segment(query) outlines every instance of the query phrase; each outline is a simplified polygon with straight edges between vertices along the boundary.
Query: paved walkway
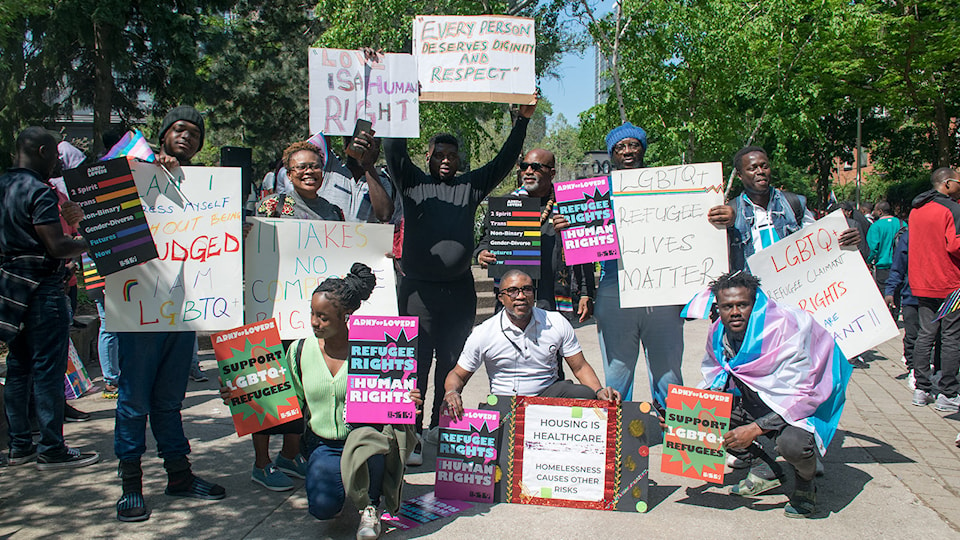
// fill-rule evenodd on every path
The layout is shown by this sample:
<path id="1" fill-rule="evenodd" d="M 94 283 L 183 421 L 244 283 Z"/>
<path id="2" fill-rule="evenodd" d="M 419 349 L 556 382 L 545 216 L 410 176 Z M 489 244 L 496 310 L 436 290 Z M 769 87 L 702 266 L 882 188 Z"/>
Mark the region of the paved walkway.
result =
<path id="1" fill-rule="evenodd" d="M 913 407 L 900 362 L 899 342 L 891 341 L 867 356 L 868 368 L 855 370 L 839 432 L 824 460 L 827 475 L 818 481 L 820 519 L 790 520 L 782 515 L 785 490 L 749 500 L 727 496 L 723 488 L 658 473 L 660 448 L 651 451 L 651 510 L 644 515 L 505 504 L 477 506 L 457 515 L 406 532 L 392 531 L 385 538 L 499 538 L 523 536 L 542 538 L 682 538 L 705 535 L 714 538 L 862 538 L 875 537 L 960 538 L 960 450 L 952 445 L 960 426 L 960 415 L 943 415 L 930 407 Z M 93 393 L 74 404 L 94 414 L 92 421 L 65 426 L 69 444 L 102 452 L 104 462 L 81 470 L 39 473 L 33 466 L 0 469 L 0 539 L 72 537 L 99 538 L 222 538 L 226 539 L 353 538 L 358 518 L 349 510 L 343 519 L 320 523 L 308 516 L 301 480 L 292 492 L 272 493 L 249 482 L 253 448 L 248 439 L 235 436 L 227 408 L 218 401 L 214 382 L 190 383 L 183 413 L 197 473 L 224 484 L 229 496 L 221 502 L 206 502 L 165 497 L 163 469 L 151 445 L 144 459 L 146 499 L 153 513 L 149 522 L 123 525 L 115 520 L 114 504 L 120 493 L 112 449 L 113 403 Z M 699 321 L 687 324 L 684 375 L 689 384 L 695 384 L 707 326 Z M 408 469 L 405 498 L 432 491 L 434 451 L 428 449 L 424 467 Z M 577 330 L 591 364 L 600 372 L 597 335 L 592 323 Z M 477 373 L 465 391 L 465 402 L 479 402 L 486 393 L 486 375 Z M 645 371 L 637 373 L 636 399 L 649 399 Z M 208 351 L 202 364 L 209 372 L 215 365 Z M 740 480 L 742 472 L 729 473 L 728 482 Z"/>

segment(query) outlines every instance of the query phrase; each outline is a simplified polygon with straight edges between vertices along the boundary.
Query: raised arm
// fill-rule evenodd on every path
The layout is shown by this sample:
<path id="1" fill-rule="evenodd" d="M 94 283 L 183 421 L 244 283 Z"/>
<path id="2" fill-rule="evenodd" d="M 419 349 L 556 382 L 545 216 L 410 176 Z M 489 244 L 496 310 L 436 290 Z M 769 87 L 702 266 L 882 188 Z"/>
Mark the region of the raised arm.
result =
<path id="1" fill-rule="evenodd" d="M 493 160 L 474 172 L 475 176 L 473 182 L 474 187 L 482 190 L 486 197 L 506 176 L 516 165 L 517 160 L 521 153 L 529 121 L 535 111 L 536 103 L 532 105 L 525 105 L 520 107 L 518 116 L 510 134 L 499 152 Z"/>
<path id="2" fill-rule="evenodd" d="M 409 155 L 407 145 L 407 140 L 402 138 L 385 138 L 383 141 L 383 147 L 389 175 L 398 192 L 402 192 L 405 186 L 404 183 L 410 181 L 418 173 L 422 173 L 419 168 L 415 166 Z"/>

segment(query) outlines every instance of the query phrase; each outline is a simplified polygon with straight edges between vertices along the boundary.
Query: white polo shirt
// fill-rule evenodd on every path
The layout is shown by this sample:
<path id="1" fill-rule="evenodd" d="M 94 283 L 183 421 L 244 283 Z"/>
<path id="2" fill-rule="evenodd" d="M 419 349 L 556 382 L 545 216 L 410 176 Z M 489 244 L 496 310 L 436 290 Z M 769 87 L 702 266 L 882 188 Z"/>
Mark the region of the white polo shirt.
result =
<path id="1" fill-rule="evenodd" d="M 573 328 L 564 316 L 558 312 L 534 308 L 532 318 L 526 329 L 521 330 L 512 323 L 503 310 L 474 329 L 468 338 L 458 361 L 459 366 L 472 373 L 476 372 L 483 362 L 489 377 L 491 394 L 506 395 L 536 396 L 558 380 L 558 353 L 565 358 L 575 355 L 582 350 Z"/>

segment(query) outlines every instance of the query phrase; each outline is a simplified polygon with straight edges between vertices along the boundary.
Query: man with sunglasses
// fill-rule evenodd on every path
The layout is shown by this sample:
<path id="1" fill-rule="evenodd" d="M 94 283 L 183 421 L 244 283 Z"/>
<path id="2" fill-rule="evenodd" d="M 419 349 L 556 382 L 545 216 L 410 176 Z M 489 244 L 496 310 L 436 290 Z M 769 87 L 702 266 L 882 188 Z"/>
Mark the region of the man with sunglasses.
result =
<path id="1" fill-rule="evenodd" d="M 917 196 L 913 201 L 909 221 L 908 279 L 913 295 L 917 297 L 920 323 L 920 329 L 914 348 L 914 371 L 917 382 L 912 404 L 922 406 L 935 401 L 935 408 L 942 412 L 957 412 L 960 407 L 958 372 L 960 365 L 960 311 L 954 311 L 936 319 L 945 298 L 960 287 L 960 203 L 960 173 L 949 167 L 941 167 L 931 174 L 932 189 Z M 929 360 L 938 334 L 942 337 L 941 360 L 942 376 L 939 383 L 939 396 L 931 382 L 932 370 Z"/>
<path id="2" fill-rule="evenodd" d="M 571 325 L 561 314 L 554 311 L 546 311 L 535 306 L 536 291 L 531 277 L 520 270 L 509 270 L 502 278 L 498 295 L 504 306 L 500 313 L 476 327 L 468 338 L 457 363 L 446 377 L 443 396 L 445 405 L 454 418 L 461 419 L 463 412 L 462 389 L 483 363 L 490 380 L 490 393 L 496 395 L 511 395 L 620 401 L 620 393 L 612 388 L 602 386 L 594 370 L 585 360 L 582 349 Z M 562 357 L 580 384 L 561 379 L 559 375 L 559 360 Z"/>
<path id="3" fill-rule="evenodd" d="M 512 192 L 511 196 L 538 198 L 540 202 L 541 240 L 540 279 L 535 282 L 537 289 L 536 306 L 542 309 L 552 311 L 571 312 L 575 310 L 580 322 L 584 322 L 592 315 L 595 284 L 592 264 L 568 266 L 565 261 L 561 242 L 557 242 L 557 234 L 551 220 L 556 202 L 553 186 L 553 179 L 556 173 L 554 153 L 544 149 L 532 149 L 518 164 L 518 178 L 521 186 Z M 490 251 L 489 225 L 486 233 L 474 252 L 482 268 L 497 261 L 496 255 Z"/>
<path id="4" fill-rule="evenodd" d="M 472 328 L 476 313 L 476 291 L 470 266 L 474 244 L 473 230 L 476 209 L 481 202 L 508 174 L 521 150 L 529 122 L 536 108 L 535 104 L 520 106 L 514 126 L 499 153 L 488 164 L 457 176 L 460 166 L 459 141 L 451 134 L 437 134 L 429 140 L 426 156 L 428 172 L 421 170 L 409 156 L 406 139 L 384 139 L 383 147 L 390 176 L 402 198 L 404 227 L 398 304 L 400 315 L 419 316 L 418 383 L 423 399 L 427 401 L 428 380 L 435 351 L 436 361 L 433 380 L 436 386 L 430 426 L 439 426 L 439 409 L 444 398 L 438 388 L 454 365 Z M 419 455 L 419 444 L 413 455 Z"/>

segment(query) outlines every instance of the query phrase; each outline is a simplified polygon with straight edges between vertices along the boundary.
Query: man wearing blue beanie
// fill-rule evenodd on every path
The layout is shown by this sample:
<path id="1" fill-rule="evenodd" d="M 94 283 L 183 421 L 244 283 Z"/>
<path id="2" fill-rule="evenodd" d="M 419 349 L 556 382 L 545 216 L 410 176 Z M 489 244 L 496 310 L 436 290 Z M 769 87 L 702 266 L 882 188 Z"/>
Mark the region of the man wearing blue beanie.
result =
<path id="1" fill-rule="evenodd" d="M 680 316 L 681 306 L 668 306 L 620 308 L 617 260 L 603 261 L 594 314 L 596 318 L 606 384 L 620 393 L 625 401 L 631 401 L 635 370 L 642 342 L 648 369 L 651 394 L 660 407 L 664 407 L 669 384 L 682 385 L 681 364 L 683 349 L 683 320 Z M 643 160 L 647 146 L 647 134 L 642 128 L 627 122 L 611 130 L 606 137 L 607 149 L 614 169 L 634 169 L 646 167 Z M 567 225 L 562 217 L 554 223 L 559 229 Z"/>

